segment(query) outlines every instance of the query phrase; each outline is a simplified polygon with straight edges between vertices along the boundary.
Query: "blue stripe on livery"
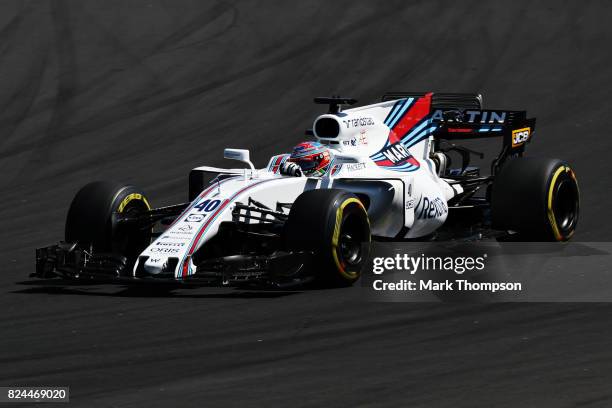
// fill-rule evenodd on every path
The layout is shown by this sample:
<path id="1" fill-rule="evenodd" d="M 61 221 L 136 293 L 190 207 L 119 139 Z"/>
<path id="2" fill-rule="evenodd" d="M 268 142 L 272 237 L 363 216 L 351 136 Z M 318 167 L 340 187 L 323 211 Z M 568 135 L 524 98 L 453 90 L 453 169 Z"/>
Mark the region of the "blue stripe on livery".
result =
<path id="1" fill-rule="evenodd" d="M 197 244 L 201 238 L 222 212 L 227 204 L 234 201 L 239 195 L 256 186 L 272 181 L 274 178 L 253 183 L 243 188 L 236 192 L 228 199 L 223 200 L 222 204 L 218 208 L 205 223 L 200 226 L 197 233 L 191 238 L 187 253 L 184 255 L 180 264 L 180 270 L 174 275 L 177 278 L 189 276 L 193 274 L 193 271 L 191 267 L 191 262 L 189 262 L 189 257 L 195 252 Z M 202 193 L 192 204 L 192 206 L 204 199 L 212 190 L 215 186 L 211 186 L 208 190 Z M 183 274 L 184 267 L 187 267 L 187 273 Z M 235 177 L 227 179 L 221 181 L 224 181 L 237 178 Z"/>
<path id="2" fill-rule="evenodd" d="M 395 171 L 404 172 L 411 172 L 416 170 L 420 168 L 421 167 L 416 165 L 410 164 L 404 164 L 406 165 L 398 166 L 378 166 L 384 169 Z"/>
<path id="3" fill-rule="evenodd" d="M 269 166 L 267 170 L 270 172 L 274 173 L 278 173 L 280 167 L 290 156 L 290 154 L 281 154 L 283 155 L 278 155 L 273 157 L 270 162 Z"/>
<path id="4" fill-rule="evenodd" d="M 392 129 L 403 116 L 406 112 L 411 106 L 414 101 L 414 98 L 409 98 L 407 99 L 402 99 L 394 105 L 390 113 L 387 117 L 383 123 L 391 129 Z"/>
<path id="5" fill-rule="evenodd" d="M 369 157 L 380 167 L 389 170 L 404 172 L 416 171 L 420 166 L 419 162 L 410 153 L 408 149 L 426 139 L 439 127 L 431 122 L 430 112 L 431 94 L 425 96 L 417 99 L 413 98 L 408 98 L 402 99 L 395 103 L 385 120 L 384 124 L 390 128 L 390 134 L 382 149 Z M 403 117 L 407 114 L 411 115 L 407 119 Z"/>
<path id="6" fill-rule="evenodd" d="M 484 126 L 479 129 L 478 132 L 497 132 L 502 131 L 502 126 L 501 126 L 495 125 L 497 126 Z"/>
<path id="7" fill-rule="evenodd" d="M 387 126 L 389 126 L 390 119 L 395 116 L 397 112 L 405 102 L 407 100 L 405 99 L 401 99 L 395 103 L 389 113 L 385 119 L 383 123 Z"/>

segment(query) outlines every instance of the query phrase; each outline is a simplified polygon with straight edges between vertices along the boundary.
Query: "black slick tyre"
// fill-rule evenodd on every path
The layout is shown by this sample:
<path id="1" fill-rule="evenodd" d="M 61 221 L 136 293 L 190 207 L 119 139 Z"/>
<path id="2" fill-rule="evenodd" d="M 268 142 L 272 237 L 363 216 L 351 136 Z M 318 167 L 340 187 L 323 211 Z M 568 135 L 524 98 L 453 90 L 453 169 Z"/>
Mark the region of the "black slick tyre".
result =
<path id="1" fill-rule="evenodd" d="M 572 168 L 562 160 L 556 159 L 524 158 L 515 158 L 504 164 L 493 183 L 491 201 L 492 223 L 495 229 L 516 231 L 521 241 L 567 241 L 574 235 L 578 220 L 580 203 L 579 189 L 576 176 Z"/>
<path id="2" fill-rule="evenodd" d="M 326 286 L 347 286 L 352 284 L 360 278 L 363 268 L 368 258 L 370 249 L 370 226 L 367 212 L 361 201 L 355 195 L 342 190 L 334 189 L 309 190 L 301 194 L 292 205 L 283 233 L 285 245 L 288 250 L 299 251 L 310 251 L 314 252 L 315 276 L 318 282 Z"/>

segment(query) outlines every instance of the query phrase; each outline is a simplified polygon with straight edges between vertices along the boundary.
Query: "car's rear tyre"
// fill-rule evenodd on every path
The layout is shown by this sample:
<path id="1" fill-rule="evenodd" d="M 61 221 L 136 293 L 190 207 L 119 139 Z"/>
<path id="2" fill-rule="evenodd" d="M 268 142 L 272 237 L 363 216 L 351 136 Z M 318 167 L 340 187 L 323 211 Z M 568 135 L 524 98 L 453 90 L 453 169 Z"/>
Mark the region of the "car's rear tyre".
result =
<path id="1" fill-rule="evenodd" d="M 519 240 L 530 241 L 565 241 L 571 238 L 575 231 L 578 221 L 580 201 L 578 185 L 575 173 L 568 164 L 558 159 L 522 158 L 515 158 L 503 165 L 493 184 L 491 202 L 492 221 L 494 229 L 517 231 Z"/>
<path id="2" fill-rule="evenodd" d="M 96 252 L 105 252 L 118 254 L 134 259 L 151 242 L 151 230 L 138 228 L 134 226 L 117 225 L 115 214 L 129 215 L 135 217 L 150 210 L 148 201 L 143 193 L 134 186 L 102 181 L 86 184 L 75 196 L 70 206 L 67 217 L 65 229 L 65 241 L 75 243 L 84 248 L 91 248 Z"/>
<path id="3" fill-rule="evenodd" d="M 292 205 L 288 219 L 285 225 L 283 236 L 285 245 L 288 250 L 298 250 L 313 251 L 315 256 L 314 269 L 315 276 L 318 282 L 327 286 L 348 286 L 358 280 L 369 255 L 370 249 L 370 226 L 367 212 L 360 200 L 355 195 L 342 190 L 332 189 L 309 190 L 301 194 Z"/>

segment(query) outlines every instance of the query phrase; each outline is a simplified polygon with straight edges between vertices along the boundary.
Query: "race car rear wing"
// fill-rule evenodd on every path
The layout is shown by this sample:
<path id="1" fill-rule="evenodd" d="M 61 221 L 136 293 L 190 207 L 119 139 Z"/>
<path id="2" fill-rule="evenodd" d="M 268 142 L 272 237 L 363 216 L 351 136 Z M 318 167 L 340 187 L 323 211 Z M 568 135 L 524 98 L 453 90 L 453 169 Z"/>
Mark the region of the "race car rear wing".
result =
<path id="1" fill-rule="evenodd" d="M 434 111 L 431 121 L 440 124 L 433 134 L 434 138 L 434 149 L 438 151 L 441 141 L 462 140 L 497 137 L 502 137 L 502 149 L 492 164 L 492 170 L 494 175 L 508 157 L 522 156 L 526 145 L 530 142 L 535 128 L 536 118 L 527 118 L 525 111 L 471 110 L 461 111 L 455 110 L 447 111 Z"/>
<path id="2" fill-rule="evenodd" d="M 382 101 L 394 100 L 404 98 L 430 98 L 430 114 L 428 118 L 431 122 L 438 125 L 433 133 L 435 149 L 439 148 L 440 141 L 464 139 L 465 140 L 480 138 L 500 137 L 503 139 L 502 150 L 493 164 L 495 168 L 500 166 L 507 157 L 523 155 L 526 144 L 530 142 L 535 126 L 535 118 L 527 118 L 526 111 L 494 110 L 483 109 L 483 100 L 482 95 L 475 93 L 435 93 L 413 92 L 389 92 L 382 96 Z"/>
<path id="3" fill-rule="evenodd" d="M 481 94 L 471 93 L 433 93 L 431 101 L 431 109 L 468 109 L 481 110 L 483 106 L 483 98 Z M 423 92 L 388 92 L 382 96 L 381 101 L 386 101 L 404 98 L 421 98 L 429 93 Z"/>
<path id="4" fill-rule="evenodd" d="M 511 148 L 517 148 L 523 146 L 529 141 L 531 134 L 535 129 L 536 118 L 527 118 L 525 111 L 481 110 L 470 110 L 450 109 L 448 110 L 438 109 L 432 111 L 431 122 L 439 125 L 433 137 L 450 140 L 453 139 L 469 139 L 500 136 L 504 138 L 504 144 L 508 144 Z M 513 140 L 512 135 L 517 131 L 529 128 L 528 138 L 520 137 Z"/>

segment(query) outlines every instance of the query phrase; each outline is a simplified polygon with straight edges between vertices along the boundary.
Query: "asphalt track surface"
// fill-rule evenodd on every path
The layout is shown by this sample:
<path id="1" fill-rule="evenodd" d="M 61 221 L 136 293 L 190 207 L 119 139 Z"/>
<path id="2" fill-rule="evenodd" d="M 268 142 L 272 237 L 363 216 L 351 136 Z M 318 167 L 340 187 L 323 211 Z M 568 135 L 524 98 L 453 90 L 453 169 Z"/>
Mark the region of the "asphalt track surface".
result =
<path id="1" fill-rule="evenodd" d="M 249 147 L 259 166 L 273 153 L 289 150 L 322 107 L 310 103 L 314 95 L 343 94 L 371 103 L 388 90 L 481 91 L 489 108 L 526 109 L 538 117 L 538 129 L 529 154 L 563 158 L 572 163 L 579 177 L 583 201 L 577 241 L 610 241 L 610 76 L 612 35 L 610 2 L 349 1 L 260 2 L 186 1 L 6 1 L 0 7 L 0 385 L 70 385 L 72 405 L 93 407 L 230 406 L 366 406 L 467 407 L 482 406 L 587 407 L 612 405 L 611 304 L 518 304 L 378 303 L 364 301 L 360 288 L 298 292 L 247 292 L 228 289 L 180 290 L 169 296 L 144 296 L 116 287 L 49 287 L 27 284 L 34 265 L 34 248 L 62 239 L 64 218 L 72 196 L 81 185 L 96 178 L 120 180 L 142 186 L 157 206 L 185 200 L 188 169 L 202 164 L 223 165 L 223 147 Z"/>

